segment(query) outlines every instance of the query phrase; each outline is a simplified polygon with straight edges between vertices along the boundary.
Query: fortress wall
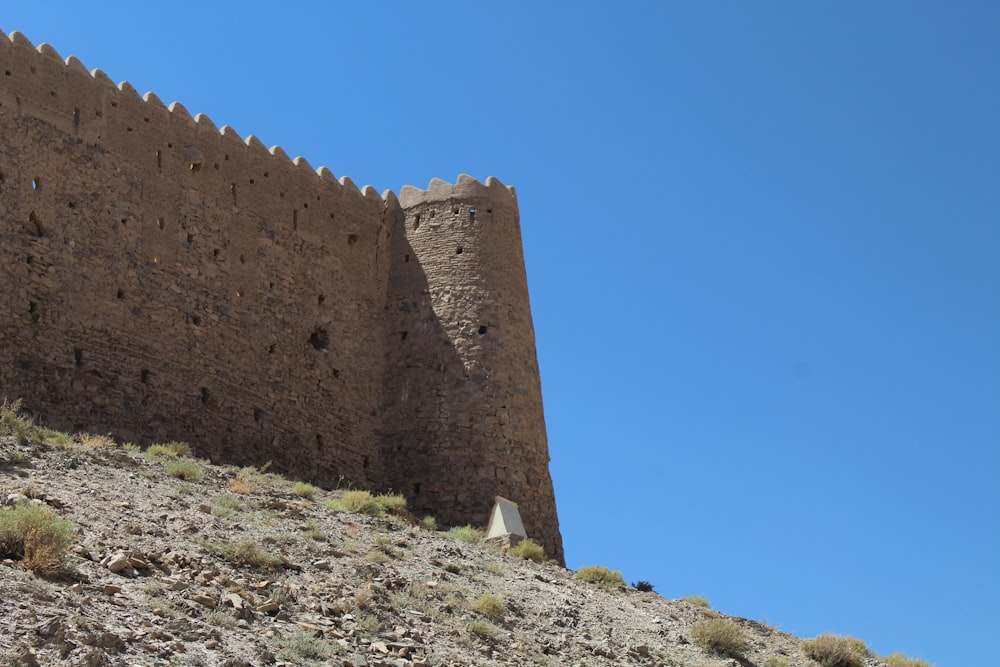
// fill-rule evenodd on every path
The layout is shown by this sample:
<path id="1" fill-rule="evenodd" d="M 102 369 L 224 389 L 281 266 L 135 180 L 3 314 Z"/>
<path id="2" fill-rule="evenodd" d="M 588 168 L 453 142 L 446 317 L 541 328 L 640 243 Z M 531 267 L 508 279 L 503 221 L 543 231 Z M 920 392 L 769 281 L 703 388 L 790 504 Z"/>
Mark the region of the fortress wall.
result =
<path id="1" fill-rule="evenodd" d="M 48 46 L 37 49 L 15 32 L 9 40 L 0 34 L 0 351 L 0 393 L 25 397 L 27 406 L 53 426 L 111 433 L 128 441 L 187 439 L 200 454 L 232 462 L 265 463 L 332 485 L 343 475 L 357 486 L 376 486 L 383 480 L 377 449 L 383 378 L 382 330 L 388 262 L 384 201 L 369 187 L 363 194 L 346 179 L 338 183 L 326 168 L 316 172 L 301 158 L 294 163 L 279 149 L 268 151 L 254 138 L 243 141 L 229 127 L 220 131 L 203 115 L 194 120 L 180 104 L 167 108 L 152 94 L 143 99 L 126 83 L 117 88 L 97 70 L 91 76 L 75 58 L 64 61 Z"/>
<path id="2" fill-rule="evenodd" d="M 462 175 L 454 186 L 435 179 L 426 192 L 406 186 L 399 196 L 403 214 L 396 216 L 391 249 L 392 259 L 387 306 L 387 344 L 383 447 L 388 482 L 407 495 L 413 509 L 431 511 L 448 523 L 485 525 L 496 494 L 518 502 L 528 535 L 544 545 L 549 556 L 563 560 L 549 461 L 534 336 L 524 266 L 516 194 L 492 178 L 484 185 Z"/>

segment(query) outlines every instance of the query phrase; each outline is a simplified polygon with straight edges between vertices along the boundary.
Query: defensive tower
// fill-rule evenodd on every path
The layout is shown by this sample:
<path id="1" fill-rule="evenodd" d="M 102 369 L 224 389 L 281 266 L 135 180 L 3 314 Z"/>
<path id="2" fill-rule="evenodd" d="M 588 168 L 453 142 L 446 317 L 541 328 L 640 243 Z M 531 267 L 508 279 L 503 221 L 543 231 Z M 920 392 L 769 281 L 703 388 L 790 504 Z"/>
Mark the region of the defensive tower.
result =
<path id="1" fill-rule="evenodd" d="M 426 190 L 404 186 L 393 223 L 386 319 L 387 347 L 382 436 L 383 462 L 389 483 L 406 494 L 415 510 L 434 510 L 449 523 L 486 524 L 495 494 L 521 504 L 528 534 L 542 542 L 548 554 L 563 560 L 551 479 L 534 336 L 523 257 L 516 192 L 492 177 L 483 184 L 463 174 L 453 186 L 435 178 Z"/>

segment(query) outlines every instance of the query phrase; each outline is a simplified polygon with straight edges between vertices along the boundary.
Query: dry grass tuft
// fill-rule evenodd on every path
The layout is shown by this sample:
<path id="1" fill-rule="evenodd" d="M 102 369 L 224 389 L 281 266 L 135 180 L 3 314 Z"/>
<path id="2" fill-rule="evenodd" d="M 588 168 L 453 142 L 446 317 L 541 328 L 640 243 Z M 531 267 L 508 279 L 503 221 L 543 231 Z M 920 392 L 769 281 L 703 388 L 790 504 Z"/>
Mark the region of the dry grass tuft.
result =
<path id="1" fill-rule="evenodd" d="M 0 511 L 0 558 L 8 558 L 21 561 L 22 566 L 38 575 L 47 576 L 61 573 L 65 568 L 67 555 L 74 540 L 75 524 L 59 516 L 43 505 L 21 504 L 11 509 Z"/>
<path id="2" fill-rule="evenodd" d="M 735 623 L 730 620 L 719 618 L 705 620 L 695 624 L 692 628 L 691 633 L 692 638 L 700 647 L 709 652 L 724 656 L 738 659 L 743 658 L 750 647 L 750 643 L 742 629 Z"/>
<path id="3" fill-rule="evenodd" d="M 583 566 L 575 574 L 576 578 L 587 582 L 596 584 L 610 590 L 624 588 L 625 582 L 621 572 L 609 570 L 606 566 Z"/>
<path id="4" fill-rule="evenodd" d="M 227 484 L 230 490 L 234 493 L 244 495 L 249 495 L 256 492 L 259 485 L 258 474 L 254 468 L 242 468 L 233 478 L 229 479 Z"/>
<path id="5" fill-rule="evenodd" d="M 473 610 L 492 621 L 500 621 L 505 617 L 508 611 L 502 596 L 488 593 L 481 596 L 471 603 L 471 607 Z"/>
<path id="6" fill-rule="evenodd" d="M 524 539 L 509 550 L 509 554 L 516 558 L 542 563 L 548 560 L 543 547 L 529 539 Z"/>
<path id="7" fill-rule="evenodd" d="M 866 658 L 870 652 L 863 641 L 855 638 L 826 634 L 812 639 L 803 641 L 801 645 L 802 652 L 809 658 L 819 663 L 825 667 L 864 667 Z"/>

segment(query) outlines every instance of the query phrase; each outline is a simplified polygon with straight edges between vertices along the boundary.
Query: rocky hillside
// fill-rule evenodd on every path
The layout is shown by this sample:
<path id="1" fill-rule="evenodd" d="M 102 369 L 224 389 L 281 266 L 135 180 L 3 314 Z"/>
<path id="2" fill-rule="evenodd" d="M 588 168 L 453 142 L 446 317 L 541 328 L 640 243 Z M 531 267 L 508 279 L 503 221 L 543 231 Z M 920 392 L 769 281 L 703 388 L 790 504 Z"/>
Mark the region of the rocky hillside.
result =
<path id="1" fill-rule="evenodd" d="M 0 665 L 321 665 L 415 667 L 421 665 L 687 665 L 802 666 L 814 664 L 801 653 L 799 639 L 752 620 L 726 617 L 706 608 L 625 587 L 605 587 L 583 581 L 556 565 L 519 559 L 493 546 L 469 543 L 417 521 L 398 508 L 369 507 L 370 514 L 345 511 L 342 491 L 320 490 L 260 471 L 213 465 L 175 454 L 184 447 L 163 447 L 144 452 L 99 437 L 61 434 L 12 421 L 8 411 L 0 440 L 0 640 Z M 696 624 L 711 619 L 729 619 L 748 642 L 734 659 L 711 653 L 698 643 Z M 12 513 L 31 510 L 35 521 L 55 525 L 52 534 L 30 549 L 9 536 Z M 46 560 L 45 548 L 57 551 L 63 535 L 66 559 Z"/>

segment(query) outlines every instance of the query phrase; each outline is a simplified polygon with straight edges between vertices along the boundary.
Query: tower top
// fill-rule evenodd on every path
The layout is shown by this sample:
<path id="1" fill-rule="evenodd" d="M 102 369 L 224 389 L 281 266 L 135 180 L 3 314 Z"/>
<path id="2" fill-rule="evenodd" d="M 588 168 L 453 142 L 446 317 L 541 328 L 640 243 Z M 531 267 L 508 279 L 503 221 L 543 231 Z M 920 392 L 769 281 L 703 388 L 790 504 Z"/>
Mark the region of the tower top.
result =
<path id="1" fill-rule="evenodd" d="M 500 180 L 492 176 L 486 179 L 485 185 L 467 174 L 460 174 L 454 185 L 440 179 L 435 178 L 431 180 L 426 191 L 409 185 L 403 186 L 400 192 L 399 199 L 401 206 L 405 208 L 424 203 L 463 199 L 461 200 L 479 198 L 491 200 L 497 203 L 517 208 L 517 199 L 516 192 L 513 186 L 504 186 Z"/>

